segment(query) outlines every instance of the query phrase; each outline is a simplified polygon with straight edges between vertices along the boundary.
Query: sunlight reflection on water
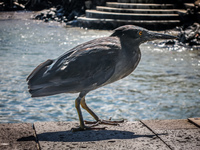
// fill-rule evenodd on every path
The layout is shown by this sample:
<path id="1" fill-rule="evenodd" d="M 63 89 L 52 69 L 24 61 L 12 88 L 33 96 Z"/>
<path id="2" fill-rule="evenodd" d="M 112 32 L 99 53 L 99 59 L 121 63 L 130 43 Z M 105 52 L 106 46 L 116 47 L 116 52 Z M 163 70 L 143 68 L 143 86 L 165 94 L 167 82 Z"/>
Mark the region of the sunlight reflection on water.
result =
<path id="1" fill-rule="evenodd" d="M 26 20 L 13 19 L 9 20 L 0 20 L 0 85 L 0 122 L 24 122 L 47 121 L 71 121 L 78 120 L 77 114 L 74 105 L 74 101 L 78 94 L 61 94 L 48 97 L 36 98 L 31 98 L 27 90 L 26 78 L 31 71 L 40 63 L 48 59 L 53 59 L 64 53 L 64 52 L 77 45 L 92 39 L 110 35 L 110 31 L 87 30 L 76 28 L 67 28 L 54 23 L 44 23 L 32 20 Z M 166 48 L 158 48 L 149 43 L 140 46 L 142 53 L 142 59 L 136 70 L 130 75 L 124 79 L 91 92 L 86 97 L 88 104 L 101 118 L 107 119 L 110 117 L 117 119 L 123 118 L 132 121 L 138 119 L 180 119 L 190 117 L 200 117 L 200 73 L 200 53 L 197 51 L 191 51 L 185 50 L 173 51 Z M 84 119 L 91 120 L 91 116 L 84 111 Z"/>

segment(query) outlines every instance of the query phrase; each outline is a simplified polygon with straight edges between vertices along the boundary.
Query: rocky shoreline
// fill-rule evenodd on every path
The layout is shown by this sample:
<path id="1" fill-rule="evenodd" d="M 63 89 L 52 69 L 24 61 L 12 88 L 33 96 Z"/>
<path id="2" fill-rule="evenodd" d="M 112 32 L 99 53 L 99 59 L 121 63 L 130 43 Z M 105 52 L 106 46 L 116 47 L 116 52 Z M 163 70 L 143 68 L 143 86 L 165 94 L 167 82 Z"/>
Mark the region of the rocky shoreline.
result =
<path id="1" fill-rule="evenodd" d="M 90 9 L 95 7 L 95 5 L 102 5 L 106 2 L 104 1 L 78 1 L 73 0 L 59 1 L 52 1 L 54 0 L 46 1 L 34 0 L 20 1 L 16 2 L 12 1 L 5 3 L 7 2 L 1 2 L 0 5 L 0 9 L 1 11 L 26 10 L 37 10 L 37 13 L 32 14 L 32 19 L 42 20 L 42 21 L 46 22 L 53 21 L 57 22 L 64 23 L 67 25 L 80 27 L 79 23 L 77 22 L 77 18 L 81 16 L 84 16 L 85 12 L 86 9 Z M 198 16 L 200 9 L 200 1 L 196 0 L 194 4 L 194 7 L 189 8 L 184 16 L 181 16 L 182 20 L 182 26 L 178 27 L 174 29 L 163 31 L 166 33 L 176 35 L 178 38 L 174 40 L 170 40 L 160 43 L 155 43 L 160 47 L 168 47 L 176 45 L 177 46 L 191 47 L 196 49 L 200 49 L 200 26 L 199 22 L 200 18 Z"/>
<path id="2" fill-rule="evenodd" d="M 41 11 L 41 13 L 36 16 L 35 19 L 43 20 L 46 22 L 50 21 L 67 22 L 71 21 L 75 19 L 80 16 L 84 15 L 86 9 L 90 9 L 94 8 L 98 5 L 104 5 L 106 1 L 107 0 L 94 0 L 96 1 L 88 0 L 40 0 L 20 0 L 16 1 L 12 0 L 8 0 L 0 2 L 0 11 L 23 11 L 21 10 L 28 11 Z"/>

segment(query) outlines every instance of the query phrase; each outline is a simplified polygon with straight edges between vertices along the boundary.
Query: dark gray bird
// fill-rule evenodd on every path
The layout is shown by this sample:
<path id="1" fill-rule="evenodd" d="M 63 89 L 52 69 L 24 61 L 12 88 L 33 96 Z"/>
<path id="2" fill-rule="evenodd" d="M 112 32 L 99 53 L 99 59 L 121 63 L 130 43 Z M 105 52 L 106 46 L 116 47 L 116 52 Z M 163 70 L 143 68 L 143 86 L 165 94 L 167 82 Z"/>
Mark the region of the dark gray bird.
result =
<path id="1" fill-rule="evenodd" d="M 141 58 L 141 54 L 139 46 L 143 43 L 147 41 L 151 41 L 157 39 L 173 39 L 177 37 L 169 35 L 162 34 L 149 31 L 146 29 L 132 25 L 126 25 L 115 29 L 113 33 L 109 37 L 105 37 L 96 39 L 90 41 L 79 45 L 68 51 L 56 59 L 52 60 L 49 59 L 38 66 L 33 71 L 27 78 L 29 91 L 33 97 L 47 96 L 62 93 L 80 93 L 78 97 L 75 101 L 75 106 L 77 110 L 80 122 L 80 127 L 73 130 L 85 130 L 93 128 L 91 127 L 87 127 L 84 122 L 80 107 L 80 105 L 91 114 L 96 121 L 96 125 L 100 123 L 115 124 L 121 122 L 114 121 L 110 121 L 100 120 L 98 116 L 86 105 L 85 98 L 86 94 L 90 91 L 106 85 L 121 79 L 129 75 L 137 66 Z"/>

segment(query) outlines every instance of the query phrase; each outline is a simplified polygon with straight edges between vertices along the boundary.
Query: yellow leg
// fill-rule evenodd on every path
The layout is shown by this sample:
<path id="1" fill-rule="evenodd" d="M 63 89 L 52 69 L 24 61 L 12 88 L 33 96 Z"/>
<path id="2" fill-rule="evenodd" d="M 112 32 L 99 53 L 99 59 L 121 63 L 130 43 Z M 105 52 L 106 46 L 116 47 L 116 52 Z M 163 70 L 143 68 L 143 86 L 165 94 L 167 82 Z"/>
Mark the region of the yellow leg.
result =
<path id="1" fill-rule="evenodd" d="M 82 111 L 81 113 L 80 103 L 81 105 L 84 109 L 89 110 L 90 114 L 93 115 L 98 121 L 98 118 L 95 114 L 95 113 L 90 110 L 85 103 L 86 102 L 81 102 L 86 100 L 85 99 L 84 97 L 86 96 L 79 96 L 75 101 L 75 107 L 76 107 L 79 118 L 80 123 L 80 127 L 76 128 L 72 128 L 72 131 L 75 131 L 73 132 L 77 131 L 90 130 L 94 130 L 92 129 L 96 130 L 100 130 L 105 129 L 105 127 L 101 128 L 93 128 L 93 126 L 85 126 L 85 124 L 83 120 Z"/>
<path id="2" fill-rule="evenodd" d="M 109 121 L 104 120 L 100 120 L 98 116 L 88 107 L 85 101 L 85 97 L 86 96 L 82 97 L 80 103 L 83 109 L 84 108 L 90 115 L 91 113 L 92 117 L 97 121 L 95 122 L 89 121 L 85 121 L 86 124 L 93 124 L 93 126 L 95 126 L 99 124 L 103 124 L 114 125 L 118 125 L 118 123 L 121 123 L 125 121 L 123 120 L 119 121 L 115 121 L 107 120 Z"/>
<path id="3" fill-rule="evenodd" d="M 92 114 L 92 116 L 96 121 L 100 121 L 99 117 L 88 107 L 85 101 L 85 97 L 83 97 L 80 102 L 80 103 L 83 109 L 84 108 L 91 116 Z"/>
<path id="4" fill-rule="evenodd" d="M 78 128 L 72 128 L 72 131 L 76 131 L 91 130 L 95 129 L 100 130 L 105 129 L 105 127 L 101 128 L 93 128 L 93 126 L 96 126 L 100 124 L 117 125 L 119 124 L 117 123 L 121 123 L 125 121 L 124 120 L 120 121 L 112 121 L 100 120 L 98 116 L 88 107 L 85 101 L 85 97 L 86 93 L 80 93 L 79 97 L 75 100 L 75 105 L 79 118 L 80 123 L 80 127 Z M 91 114 L 96 121 L 97 122 L 94 122 L 84 121 L 88 124 L 92 124 L 94 125 L 87 127 L 89 126 L 85 126 L 85 124 L 83 120 L 82 111 L 81 113 L 80 103 L 82 107 L 83 108 L 90 114 Z"/>
<path id="5" fill-rule="evenodd" d="M 84 129 L 85 127 L 82 114 L 80 107 L 81 98 L 79 96 L 75 101 L 75 107 L 76 107 L 79 118 L 80 124 L 80 128 Z"/>

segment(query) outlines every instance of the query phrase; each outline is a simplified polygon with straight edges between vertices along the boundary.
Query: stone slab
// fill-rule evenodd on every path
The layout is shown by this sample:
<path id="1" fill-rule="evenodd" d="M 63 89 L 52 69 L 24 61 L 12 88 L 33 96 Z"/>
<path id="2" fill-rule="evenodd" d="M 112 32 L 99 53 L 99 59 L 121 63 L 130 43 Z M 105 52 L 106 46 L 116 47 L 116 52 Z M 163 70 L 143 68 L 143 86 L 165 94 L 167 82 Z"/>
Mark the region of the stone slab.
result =
<path id="1" fill-rule="evenodd" d="M 33 124 L 27 123 L 19 123 L 11 124 L 13 123 L 8 123 L 6 124 L 0 124 L 0 150 L 35 150 L 39 149 L 37 147 L 36 139 L 34 135 L 34 131 L 32 125 Z"/>
<path id="2" fill-rule="evenodd" d="M 180 25 L 180 20 L 129 20 L 111 19 L 105 19 L 91 18 L 83 17 L 79 17 L 78 16 L 77 21 L 74 25 L 73 22 L 71 25 L 87 28 L 98 29 L 112 29 L 112 30 L 120 26 L 125 25 L 135 25 L 143 27 L 150 30 L 158 31 L 162 30 L 171 29 L 179 25 Z"/>
<path id="3" fill-rule="evenodd" d="M 182 119 L 184 120 L 142 120 L 141 122 L 147 126 L 150 129 L 167 144 L 171 149 L 176 150 L 200 150 L 200 128 L 190 123 L 187 119 Z"/>
<path id="4" fill-rule="evenodd" d="M 113 12 L 109 12 L 94 10 L 86 10 L 86 17 L 89 18 L 93 18 L 110 19 L 117 19 L 134 20 L 179 20 L 179 15 L 177 14 L 152 14 L 136 13 L 123 13 Z"/>
<path id="5" fill-rule="evenodd" d="M 168 150 L 170 149 L 152 132 L 147 128 L 140 122 L 127 122 L 120 124 L 120 126 L 101 125 L 97 127 L 107 127 L 106 130 L 96 130 L 73 132 L 72 133 L 71 128 L 78 126 L 78 123 L 74 122 L 35 122 L 34 126 L 38 140 L 41 150 L 54 149 L 80 149 L 95 150 L 99 149 L 103 150 L 107 149 L 112 150 L 110 149 L 122 150 L 120 149 L 128 150 L 126 149 L 144 150 L 149 149 L 153 150 L 157 149 Z"/>
<path id="6" fill-rule="evenodd" d="M 151 14 L 172 14 L 182 12 L 182 13 L 186 13 L 186 10 L 182 9 L 130 9 L 118 8 L 108 7 L 102 6 L 98 6 L 97 5 L 96 10 L 100 11 L 111 12 L 126 13 L 136 13 Z"/>
<path id="7" fill-rule="evenodd" d="M 173 4 L 168 4 L 162 5 L 164 4 L 147 3 L 124 3 L 110 2 L 106 2 L 106 6 L 110 7 L 121 8 L 126 8 L 141 9 L 150 9 L 148 8 L 155 9 L 170 9 L 175 8 L 175 5 Z"/>
<path id="8" fill-rule="evenodd" d="M 200 127 L 200 118 L 188 118 L 188 120 L 197 126 Z"/>

